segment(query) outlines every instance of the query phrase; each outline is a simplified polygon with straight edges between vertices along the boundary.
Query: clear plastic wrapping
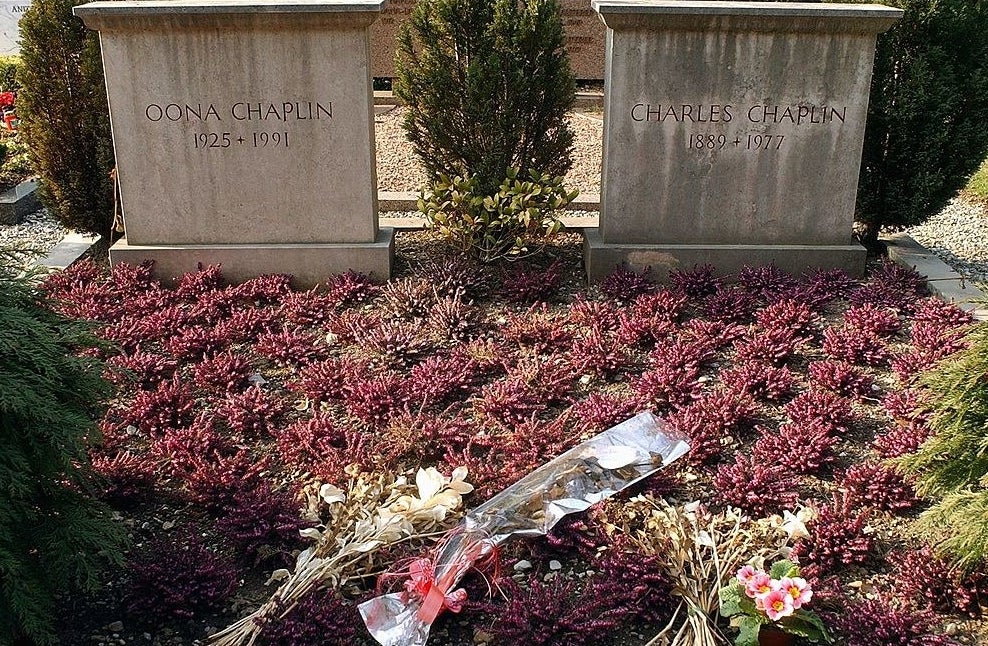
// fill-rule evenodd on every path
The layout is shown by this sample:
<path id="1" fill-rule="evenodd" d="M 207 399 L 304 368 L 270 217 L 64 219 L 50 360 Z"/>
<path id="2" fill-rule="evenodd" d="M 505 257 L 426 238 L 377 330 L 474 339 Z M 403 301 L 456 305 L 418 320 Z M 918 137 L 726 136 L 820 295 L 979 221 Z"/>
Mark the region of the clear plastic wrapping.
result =
<path id="1" fill-rule="evenodd" d="M 464 574 L 479 561 L 491 555 L 495 547 L 511 537 L 545 535 L 565 515 L 580 512 L 654 473 L 686 453 L 690 447 L 649 412 L 644 412 L 580 444 L 540 467 L 468 513 L 464 520 L 440 542 L 433 558 L 420 558 L 411 563 L 403 591 L 380 596 L 360 604 L 359 610 L 372 636 L 383 646 L 425 646 L 432 622 L 445 609 L 457 612 L 466 594 L 455 587 Z"/>

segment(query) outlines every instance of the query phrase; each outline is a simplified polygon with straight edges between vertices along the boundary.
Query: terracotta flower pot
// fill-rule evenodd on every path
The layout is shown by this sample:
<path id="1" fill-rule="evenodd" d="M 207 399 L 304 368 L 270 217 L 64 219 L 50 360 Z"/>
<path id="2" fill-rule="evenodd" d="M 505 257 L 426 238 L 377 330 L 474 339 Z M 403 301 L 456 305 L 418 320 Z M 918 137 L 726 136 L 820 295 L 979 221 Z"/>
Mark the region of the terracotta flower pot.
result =
<path id="1" fill-rule="evenodd" d="M 767 626 L 762 626 L 759 633 L 759 646 L 793 646 L 795 643 L 795 638 L 792 634 Z"/>

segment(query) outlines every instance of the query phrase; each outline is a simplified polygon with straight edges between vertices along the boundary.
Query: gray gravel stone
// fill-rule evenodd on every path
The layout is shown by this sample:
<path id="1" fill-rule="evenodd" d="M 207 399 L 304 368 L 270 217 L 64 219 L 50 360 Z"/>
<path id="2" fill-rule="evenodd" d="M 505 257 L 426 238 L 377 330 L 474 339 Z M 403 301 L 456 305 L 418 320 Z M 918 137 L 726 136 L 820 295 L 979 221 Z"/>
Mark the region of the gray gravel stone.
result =
<path id="1" fill-rule="evenodd" d="M 908 229 L 907 233 L 914 239 L 956 270 L 967 279 L 977 282 L 988 282 L 988 207 L 962 198 L 955 198 L 938 214 L 928 220 L 922 225 Z"/>
<path id="2" fill-rule="evenodd" d="M 46 253 L 52 249 L 64 236 L 67 232 L 45 209 L 26 216 L 23 223 L 15 225 L 0 225 L 0 247 L 27 245 L 37 248 L 41 252 Z"/>

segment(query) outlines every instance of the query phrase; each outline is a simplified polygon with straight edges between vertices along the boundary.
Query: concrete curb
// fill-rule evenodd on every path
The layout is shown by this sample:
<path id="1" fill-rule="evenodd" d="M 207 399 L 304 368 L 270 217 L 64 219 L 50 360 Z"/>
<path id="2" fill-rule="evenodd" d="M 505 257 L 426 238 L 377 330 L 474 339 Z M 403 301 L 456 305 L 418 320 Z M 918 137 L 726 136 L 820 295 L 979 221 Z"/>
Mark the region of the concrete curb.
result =
<path id="1" fill-rule="evenodd" d="M 975 302 L 988 300 L 988 295 L 975 285 L 964 278 L 951 267 L 905 233 L 897 233 L 882 241 L 887 245 L 889 257 L 900 265 L 913 268 L 919 273 L 927 278 L 929 288 L 931 292 L 947 302 L 951 302 L 972 313 L 975 319 L 981 321 L 988 321 L 988 304 Z"/>
<path id="2" fill-rule="evenodd" d="M 70 231 L 63 238 L 48 254 L 45 258 L 40 259 L 37 264 L 52 270 L 58 270 L 65 269 L 79 258 L 99 240 L 99 236 L 88 235 Z"/>

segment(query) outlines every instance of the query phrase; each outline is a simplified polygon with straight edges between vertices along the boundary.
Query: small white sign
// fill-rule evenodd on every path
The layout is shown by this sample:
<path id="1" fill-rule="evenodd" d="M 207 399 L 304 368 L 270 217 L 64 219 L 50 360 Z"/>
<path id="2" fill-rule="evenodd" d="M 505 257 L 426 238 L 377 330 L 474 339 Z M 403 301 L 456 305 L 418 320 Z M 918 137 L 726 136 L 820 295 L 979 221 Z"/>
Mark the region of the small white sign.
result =
<path id="1" fill-rule="evenodd" d="M 19 54 L 19 42 L 20 38 L 18 24 L 21 17 L 31 6 L 30 2 L 23 0 L 0 0 L 0 55 Z"/>

